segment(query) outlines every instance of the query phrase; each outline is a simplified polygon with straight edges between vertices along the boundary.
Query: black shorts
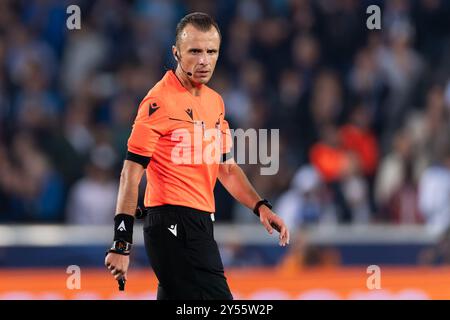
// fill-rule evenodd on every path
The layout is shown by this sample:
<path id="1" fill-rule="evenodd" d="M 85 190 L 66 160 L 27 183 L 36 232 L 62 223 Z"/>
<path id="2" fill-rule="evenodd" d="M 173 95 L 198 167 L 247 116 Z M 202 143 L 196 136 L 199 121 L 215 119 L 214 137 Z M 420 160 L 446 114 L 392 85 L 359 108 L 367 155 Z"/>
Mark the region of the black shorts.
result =
<path id="1" fill-rule="evenodd" d="M 170 205 L 159 206 L 147 208 L 144 226 L 144 238 L 146 251 L 153 269 L 159 281 L 157 297 L 158 300 L 181 300 L 229 300 L 233 299 L 224 274 L 224 270 L 217 244 L 214 239 L 213 232 L 213 224 L 210 213 L 186 207 Z"/>

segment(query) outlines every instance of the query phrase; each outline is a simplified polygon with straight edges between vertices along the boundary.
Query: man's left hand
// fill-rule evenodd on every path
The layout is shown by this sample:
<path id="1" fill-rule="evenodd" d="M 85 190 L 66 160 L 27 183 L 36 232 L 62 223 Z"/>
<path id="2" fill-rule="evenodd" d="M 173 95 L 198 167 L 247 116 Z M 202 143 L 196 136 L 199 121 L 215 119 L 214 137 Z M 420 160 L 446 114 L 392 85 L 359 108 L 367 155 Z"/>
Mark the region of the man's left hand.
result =
<path id="1" fill-rule="evenodd" d="M 283 220 L 270 209 L 266 206 L 262 205 L 259 210 L 261 222 L 269 233 L 269 234 L 273 234 L 273 228 L 279 232 L 279 245 L 284 246 L 289 244 L 289 232 Z"/>

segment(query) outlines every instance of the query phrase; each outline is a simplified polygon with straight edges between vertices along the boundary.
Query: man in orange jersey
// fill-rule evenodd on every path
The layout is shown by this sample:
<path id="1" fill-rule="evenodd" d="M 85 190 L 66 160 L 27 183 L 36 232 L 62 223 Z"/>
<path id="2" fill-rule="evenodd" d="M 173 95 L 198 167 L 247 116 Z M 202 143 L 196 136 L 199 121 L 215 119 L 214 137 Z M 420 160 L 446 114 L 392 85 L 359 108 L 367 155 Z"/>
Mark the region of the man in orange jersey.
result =
<path id="1" fill-rule="evenodd" d="M 289 233 L 282 219 L 271 211 L 271 204 L 259 196 L 231 155 L 231 137 L 225 117 L 224 103 L 220 95 L 206 86 L 212 75 L 218 58 L 221 38 L 219 28 L 211 17 L 203 13 L 193 13 L 184 17 L 177 25 L 175 45 L 171 49 L 178 64 L 175 71 L 170 71 L 152 88 L 141 102 L 128 144 L 128 153 L 122 169 L 115 219 L 114 242 L 105 259 L 105 264 L 117 280 L 125 280 L 129 263 L 129 255 L 132 244 L 132 234 L 138 196 L 138 186 L 145 169 L 147 177 L 147 184 L 144 201 L 145 205 L 144 239 L 147 253 L 159 282 L 157 299 L 233 299 L 225 277 L 219 250 L 213 236 L 213 221 L 215 206 L 213 191 L 217 178 L 236 200 L 253 210 L 259 217 L 261 222 L 271 235 L 274 229 L 279 232 L 279 243 L 282 247 L 289 243 Z"/>

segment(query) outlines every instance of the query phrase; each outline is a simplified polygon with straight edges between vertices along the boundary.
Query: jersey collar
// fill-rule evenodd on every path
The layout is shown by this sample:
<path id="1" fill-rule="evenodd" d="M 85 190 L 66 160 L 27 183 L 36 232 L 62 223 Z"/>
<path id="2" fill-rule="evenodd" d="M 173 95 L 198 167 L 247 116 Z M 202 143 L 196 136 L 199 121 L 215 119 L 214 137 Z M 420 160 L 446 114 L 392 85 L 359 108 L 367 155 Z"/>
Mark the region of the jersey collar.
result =
<path id="1" fill-rule="evenodd" d="M 164 78 L 166 78 L 168 83 L 172 86 L 176 88 L 177 90 L 188 93 L 190 95 L 196 98 L 200 98 L 193 95 L 183 86 L 181 82 L 176 75 L 174 70 L 168 70 L 165 75 Z"/>

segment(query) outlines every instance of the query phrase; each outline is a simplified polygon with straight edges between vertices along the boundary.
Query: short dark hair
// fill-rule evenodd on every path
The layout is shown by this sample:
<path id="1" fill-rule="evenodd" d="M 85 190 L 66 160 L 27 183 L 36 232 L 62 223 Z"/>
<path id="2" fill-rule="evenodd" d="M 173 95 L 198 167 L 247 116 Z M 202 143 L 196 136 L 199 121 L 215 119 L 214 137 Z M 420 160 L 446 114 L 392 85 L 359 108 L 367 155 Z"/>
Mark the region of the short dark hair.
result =
<path id="1" fill-rule="evenodd" d="M 176 30 L 176 34 L 175 43 L 178 44 L 179 38 L 182 32 L 187 25 L 191 24 L 197 29 L 201 31 L 208 32 L 213 26 L 217 31 L 221 40 L 221 34 L 218 25 L 214 19 L 209 15 L 205 13 L 199 12 L 195 12 L 187 15 L 182 18 L 177 25 Z"/>

